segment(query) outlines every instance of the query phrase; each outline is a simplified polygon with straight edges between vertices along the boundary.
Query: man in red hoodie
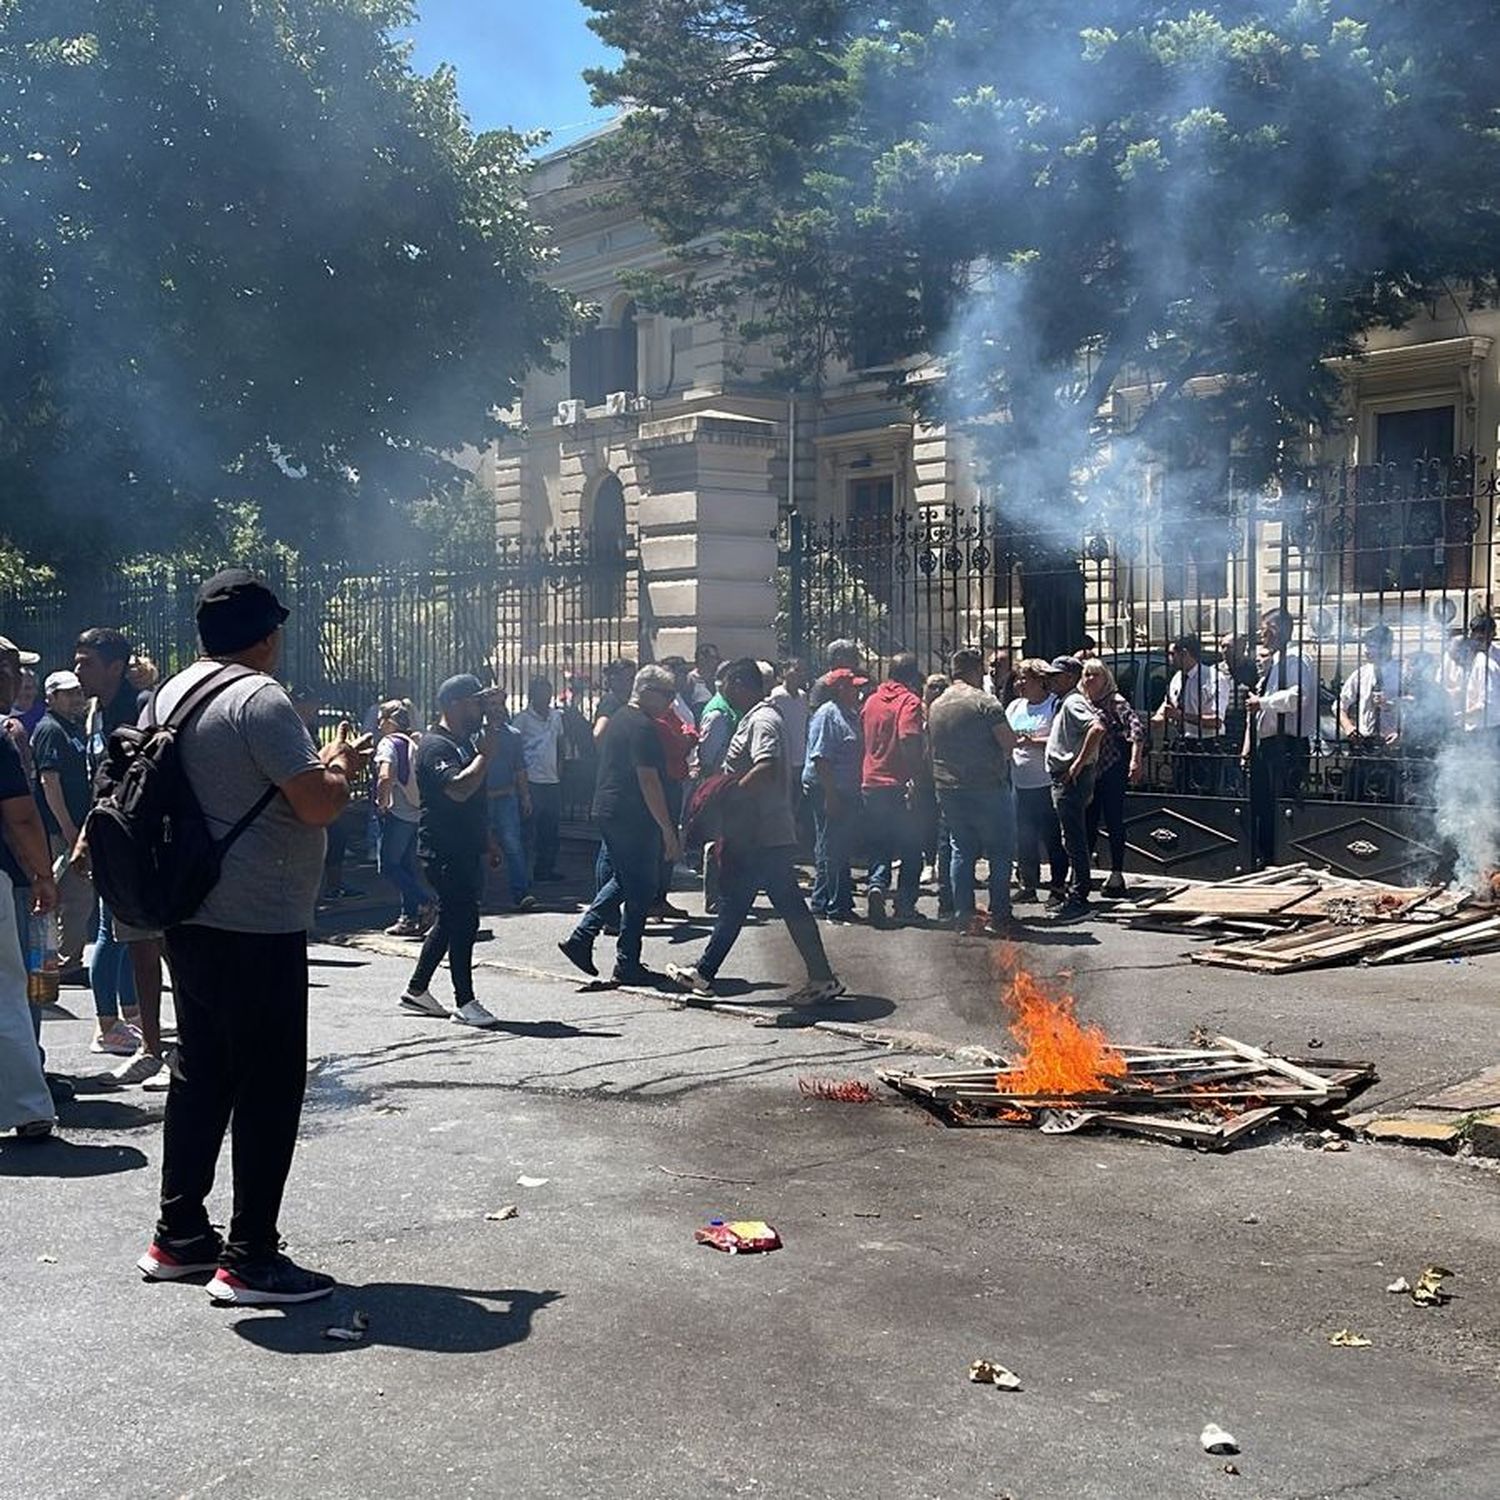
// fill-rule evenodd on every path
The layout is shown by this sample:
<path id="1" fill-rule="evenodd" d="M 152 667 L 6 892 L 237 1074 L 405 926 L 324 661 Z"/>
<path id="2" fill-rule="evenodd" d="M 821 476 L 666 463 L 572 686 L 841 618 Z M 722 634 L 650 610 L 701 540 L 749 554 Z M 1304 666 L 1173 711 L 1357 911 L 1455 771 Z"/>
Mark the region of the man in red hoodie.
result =
<path id="1" fill-rule="evenodd" d="M 916 919 L 921 870 L 920 836 L 910 801 L 913 784 L 921 773 L 923 758 L 923 711 L 920 695 L 922 679 L 915 655 L 903 652 L 891 660 L 886 679 L 866 701 L 862 711 L 864 742 L 862 782 L 869 864 L 869 921 L 884 924 L 893 865 L 899 861 L 900 871 L 895 898 L 896 920 Z"/>

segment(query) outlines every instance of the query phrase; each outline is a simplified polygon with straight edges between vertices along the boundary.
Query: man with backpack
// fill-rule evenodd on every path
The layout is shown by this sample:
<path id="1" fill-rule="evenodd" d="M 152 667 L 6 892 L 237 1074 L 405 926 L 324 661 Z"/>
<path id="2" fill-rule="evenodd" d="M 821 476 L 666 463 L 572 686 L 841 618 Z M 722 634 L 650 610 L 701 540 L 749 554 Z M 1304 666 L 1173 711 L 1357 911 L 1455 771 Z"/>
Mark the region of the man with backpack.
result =
<path id="1" fill-rule="evenodd" d="M 280 1251 L 278 1216 L 298 1131 L 307 1065 L 308 939 L 323 866 L 326 827 L 342 813 L 370 747 L 343 723 L 333 741 L 318 751 L 282 687 L 272 677 L 288 612 L 264 583 L 242 568 L 212 576 L 199 590 L 196 617 L 204 657 L 159 688 L 149 722 L 169 727 L 176 753 L 160 759 L 161 780 L 185 782 L 211 840 L 208 863 L 219 871 L 202 902 L 188 913 L 152 913 L 152 892 L 117 888 L 112 901 L 128 920 L 161 915 L 173 982 L 182 1069 L 170 1079 L 164 1127 L 161 1208 L 155 1238 L 138 1265 L 148 1279 L 173 1280 L 212 1270 L 209 1292 L 214 1301 L 248 1305 L 303 1302 L 329 1294 L 333 1278 L 301 1268 Z M 90 840 L 100 885 L 127 868 L 118 830 L 140 845 L 150 833 L 129 826 L 128 803 L 104 798 L 91 815 Z M 225 1240 L 210 1225 L 205 1204 L 226 1130 L 232 1129 L 233 1210 Z M 159 884 L 178 888 L 190 875 L 166 859 Z M 194 809 L 178 803 L 182 837 L 191 844 Z"/>

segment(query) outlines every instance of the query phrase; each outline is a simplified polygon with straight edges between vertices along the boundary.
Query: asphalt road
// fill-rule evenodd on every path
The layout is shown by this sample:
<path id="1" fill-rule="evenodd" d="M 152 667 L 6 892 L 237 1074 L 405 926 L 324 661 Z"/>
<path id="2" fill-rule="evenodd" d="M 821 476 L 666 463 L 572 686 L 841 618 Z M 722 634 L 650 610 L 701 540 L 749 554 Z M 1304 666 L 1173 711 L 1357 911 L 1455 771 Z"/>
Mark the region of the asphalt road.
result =
<path id="1" fill-rule="evenodd" d="M 772 982 L 796 978 L 790 948 L 772 926 L 750 932 L 726 969 L 737 1014 L 676 1008 L 663 997 L 579 988 L 553 947 L 570 920 L 562 911 L 491 920 L 478 992 L 506 1025 L 483 1035 L 395 1011 L 409 960 L 344 944 L 317 947 L 308 1108 L 283 1224 L 292 1252 L 342 1279 L 332 1302 L 282 1313 L 215 1310 L 199 1287 L 144 1285 L 131 1269 L 152 1223 L 162 1096 L 137 1089 L 79 1099 L 59 1144 L 0 1144 L 1 1496 L 27 1497 L 790 1496 L 1011 1496 L 1015 1500 L 1495 1499 L 1500 1496 L 1500 1174 L 1484 1166 L 1382 1145 L 1326 1154 L 1285 1132 L 1220 1157 L 1119 1137 L 945 1130 L 890 1094 L 864 1106 L 807 1100 L 799 1077 L 871 1077 L 887 1053 L 788 1017 Z M 1072 968 L 1081 1011 L 1123 1041 L 1180 1040 L 1199 1023 L 1295 1052 L 1316 1036 L 1332 1055 L 1373 1057 L 1383 1075 L 1371 1098 L 1413 1096 L 1496 1061 L 1500 959 L 1262 980 L 1184 964 L 1180 940 L 1098 925 L 1027 947 L 1037 969 Z M 855 995 L 841 1016 L 890 1031 L 1005 1047 L 989 944 L 939 935 L 841 929 L 829 944 Z M 693 1244 L 693 1230 L 715 1215 L 765 1217 L 786 1242 L 769 1257 L 728 1257 Z M 47 1043 L 63 1071 L 89 1071 L 82 992 L 68 991 Z M 1383 1288 L 1437 1260 L 1456 1271 L 1452 1304 L 1423 1310 Z M 1020 1374 L 1019 1393 L 971 1385 L 965 1372 L 982 1355 Z M 1202 1453 L 1197 1435 L 1208 1420 L 1233 1431 L 1244 1451 L 1232 1461 Z M 650 939 L 647 962 L 695 950 L 699 928 Z M 371 1321 L 360 1345 L 321 1336 L 359 1308 Z M 1370 1349 L 1330 1347 L 1344 1326 L 1370 1337 Z"/>

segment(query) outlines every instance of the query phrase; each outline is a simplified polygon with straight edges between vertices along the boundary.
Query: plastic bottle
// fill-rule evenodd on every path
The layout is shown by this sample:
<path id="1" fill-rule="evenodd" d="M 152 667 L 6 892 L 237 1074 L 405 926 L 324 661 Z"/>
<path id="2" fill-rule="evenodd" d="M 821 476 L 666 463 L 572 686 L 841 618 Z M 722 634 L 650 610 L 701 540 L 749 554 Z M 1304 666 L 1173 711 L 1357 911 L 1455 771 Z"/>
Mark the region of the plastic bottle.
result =
<path id="1" fill-rule="evenodd" d="M 42 1006 L 54 1004 L 59 997 L 60 983 L 57 919 L 55 913 L 32 914 L 29 921 L 27 952 L 27 996 L 32 1004 Z"/>

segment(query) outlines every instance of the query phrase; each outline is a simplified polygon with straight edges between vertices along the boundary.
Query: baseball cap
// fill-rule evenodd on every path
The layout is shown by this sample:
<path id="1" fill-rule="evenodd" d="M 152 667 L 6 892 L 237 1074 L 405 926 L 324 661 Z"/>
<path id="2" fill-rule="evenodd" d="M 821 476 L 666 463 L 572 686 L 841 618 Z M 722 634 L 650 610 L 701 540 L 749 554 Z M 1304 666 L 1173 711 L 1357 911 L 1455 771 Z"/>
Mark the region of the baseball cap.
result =
<path id="1" fill-rule="evenodd" d="M 213 575 L 201 585 L 196 598 L 196 620 L 202 645 L 209 654 L 224 654 L 243 650 L 270 636 L 289 616 L 289 612 L 265 582 L 245 568 L 230 568 Z"/>
<path id="2" fill-rule="evenodd" d="M 465 673 L 452 676 L 444 681 L 438 689 L 437 700 L 440 706 L 445 707 L 457 702 L 480 695 L 486 690 L 476 675 Z"/>
<path id="3" fill-rule="evenodd" d="M 82 684 L 76 673 L 70 670 L 59 670 L 48 675 L 44 682 L 44 694 L 49 695 L 57 691 L 82 690 Z"/>
<path id="4" fill-rule="evenodd" d="M 38 653 L 21 648 L 4 636 L 0 636 L 0 654 L 13 652 L 18 656 L 20 666 L 29 667 L 37 665 L 40 661 L 40 657 Z"/>
<path id="5" fill-rule="evenodd" d="M 825 680 L 831 686 L 836 686 L 851 683 L 857 688 L 867 686 L 870 679 L 866 676 L 859 674 L 848 668 L 840 667 L 829 672 Z"/>
<path id="6" fill-rule="evenodd" d="M 1061 655 L 1052 660 L 1049 666 L 1049 673 L 1065 673 L 1080 674 L 1082 670 L 1082 663 L 1077 657 L 1069 655 Z"/>

